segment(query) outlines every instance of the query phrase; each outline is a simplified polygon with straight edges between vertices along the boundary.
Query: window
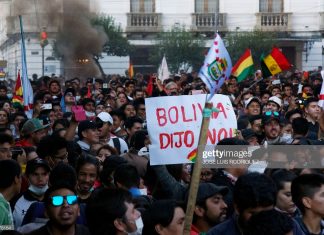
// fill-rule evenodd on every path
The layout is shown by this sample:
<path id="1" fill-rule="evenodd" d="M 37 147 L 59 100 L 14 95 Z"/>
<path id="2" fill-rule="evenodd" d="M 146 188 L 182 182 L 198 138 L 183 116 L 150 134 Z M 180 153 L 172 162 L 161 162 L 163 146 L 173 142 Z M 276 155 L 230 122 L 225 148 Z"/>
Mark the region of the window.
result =
<path id="1" fill-rule="evenodd" d="M 197 13 L 216 13 L 216 10 L 220 8 L 218 8 L 219 1 L 217 0 L 196 0 L 195 3 L 196 14 Z"/>
<path id="2" fill-rule="evenodd" d="M 136 13 L 151 13 L 155 12 L 155 0 L 131 0 L 131 12 Z"/>
<path id="3" fill-rule="evenodd" d="M 278 13 L 284 12 L 283 11 L 283 0 L 260 0 L 259 4 L 260 8 L 260 12 Z"/>

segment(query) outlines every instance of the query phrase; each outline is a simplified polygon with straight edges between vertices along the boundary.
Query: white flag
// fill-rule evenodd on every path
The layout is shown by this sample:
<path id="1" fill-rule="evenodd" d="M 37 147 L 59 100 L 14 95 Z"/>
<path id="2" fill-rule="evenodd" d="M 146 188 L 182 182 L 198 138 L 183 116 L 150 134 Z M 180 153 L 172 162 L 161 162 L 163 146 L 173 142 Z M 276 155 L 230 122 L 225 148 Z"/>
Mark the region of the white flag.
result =
<path id="1" fill-rule="evenodd" d="M 320 93 L 318 105 L 324 110 L 324 70 L 322 70 L 321 72 L 322 80 L 323 78 L 322 83 L 321 91 Z"/>
<path id="2" fill-rule="evenodd" d="M 232 68 L 232 64 L 231 59 L 219 34 L 216 34 L 213 44 L 210 49 L 205 59 L 204 63 L 199 72 L 200 77 L 210 90 L 210 95 L 209 100 L 213 96 L 216 91 L 220 89 L 226 79 L 228 79 L 231 73 Z"/>
<path id="3" fill-rule="evenodd" d="M 165 56 L 163 56 L 162 62 L 158 70 L 158 77 L 162 82 L 167 79 L 169 78 L 170 74 L 168 68 L 167 62 Z"/>

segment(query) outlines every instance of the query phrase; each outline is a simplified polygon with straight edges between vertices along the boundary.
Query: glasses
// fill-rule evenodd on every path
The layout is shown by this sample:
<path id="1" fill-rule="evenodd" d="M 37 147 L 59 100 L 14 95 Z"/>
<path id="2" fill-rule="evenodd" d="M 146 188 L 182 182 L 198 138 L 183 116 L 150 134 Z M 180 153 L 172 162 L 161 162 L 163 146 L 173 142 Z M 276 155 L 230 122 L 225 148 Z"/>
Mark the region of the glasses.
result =
<path id="1" fill-rule="evenodd" d="M 266 113 L 265 111 L 265 116 L 270 116 L 279 117 L 279 113 L 275 111 L 274 112 L 272 111 L 267 111 Z"/>
<path id="2" fill-rule="evenodd" d="M 68 205 L 74 205 L 78 203 L 78 197 L 75 195 L 68 195 L 64 196 L 56 195 L 58 196 L 54 196 L 50 198 L 51 200 L 51 204 L 56 207 L 61 206 L 62 206 L 64 202 L 64 198 L 65 199 Z"/>

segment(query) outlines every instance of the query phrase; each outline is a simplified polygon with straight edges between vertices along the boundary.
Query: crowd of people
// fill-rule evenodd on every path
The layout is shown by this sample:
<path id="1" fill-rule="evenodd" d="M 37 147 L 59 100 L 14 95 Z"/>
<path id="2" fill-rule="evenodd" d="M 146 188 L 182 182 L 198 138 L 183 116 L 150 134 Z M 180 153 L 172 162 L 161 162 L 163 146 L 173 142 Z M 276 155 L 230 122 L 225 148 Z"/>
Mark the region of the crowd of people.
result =
<path id="1" fill-rule="evenodd" d="M 94 78 L 83 80 L 76 77 L 71 79 L 46 76 L 32 82 L 34 97 L 32 118 L 27 118 L 23 106 L 10 98 L 7 85 L 0 85 L 0 234 L 103 235 L 107 234 L 183 235 L 186 208 L 193 164 L 150 166 L 150 140 L 147 128 L 145 98 L 150 97 L 207 94 L 206 86 L 200 79 L 197 72 L 175 74 L 163 81 L 154 75 L 136 74 L 132 79 L 111 74 L 104 79 Z M 268 155 L 256 150 L 264 161 L 285 163 L 274 167 L 266 167 L 260 172 L 248 166 L 217 168 L 202 168 L 190 234 L 249 235 L 297 235 L 324 234 L 324 171 L 324 148 L 320 147 L 317 154 L 299 156 L 287 153 Z M 235 137 L 221 140 L 218 144 L 225 145 L 268 146 L 272 145 L 289 146 L 319 146 L 324 145 L 324 112 L 319 102 L 322 80 L 320 69 L 308 72 L 295 72 L 263 79 L 261 70 L 239 83 L 231 76 L 217 93 L 229 96 L 237 118 L 237 133 Z"/>

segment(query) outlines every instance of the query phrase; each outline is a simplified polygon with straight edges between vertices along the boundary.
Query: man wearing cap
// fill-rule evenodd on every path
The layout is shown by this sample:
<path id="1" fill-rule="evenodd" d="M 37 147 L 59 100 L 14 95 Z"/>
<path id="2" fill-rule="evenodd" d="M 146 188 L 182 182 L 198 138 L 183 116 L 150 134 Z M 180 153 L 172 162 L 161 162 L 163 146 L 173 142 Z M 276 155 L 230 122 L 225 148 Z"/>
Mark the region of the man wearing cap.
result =
<path id="1" fill-rule="evenodd" d="M 286 143 L 281 139 L 280 134 L 281 129 L 280 124 L 279 114 L 278 112 L 266 111 L 262 118 L 262 123 L 263 129 L 265 136 L 265 140 L 264 138 L 263 143 L 264 145 L 266 141 L 268 143 L 266 144 L 271 144 Z"/>
<path id="2" fill-rule="evenodd" d="M 245 101 L 245 114 L 248 116 L 259 115 L 261 112 L 261 104 L 260 100 L 256 97 L 250 97 L 249 99 Z"/>
<path id="3" fill-rule="evenodd" d="M 28 180 L 30 185 L 27 191 L 23 193 L 23 194 L 17 201 L 14 208 L 13 215 L 15 227 L 16 228 L 20 227 L 27 211 L 31 204 L 36 201 L 42 201 L 43 197 L 45 193 L 48 188 L 48 182 L 49 178 L 50 168 L 46 161 L 40 158 L 36 158 L 27 162 L 26 170 L 25 174 Z"/>
<path id="4" fill-rule="evenodd" d="M 308 138 L 311 139 L 316 139 L 318 138 L 319 126 L 318 120 L 319 120 L 321 112 L 321 108 L 318 104 L 318 98 L 314 97 L 309 97 L 305 102 L 305 112 L 306 118 L 308 122 L 309 128 Z"/>
<path id="5" fill-rule="evenodd" d="M 280 112 L 281 110 L 282 104 L 282 100 L 276 96 L 271 96 L 273 97 L 270 97 L 266 106 L 266 111 Z"/>
<path id="6" fill-rule="evenodd" d="M 43 125 L 42 122 L 38 119 L 34 118 L 25 122 L 22 128 L 21 133 L 23 137 L 24 138 L 20 141 L 16 143 L 16 146 L 27 147 L 34 147 L 39 143 L 41 139 L 47 135 L 46 130 L 46 129 L 51 124 Z"/>
<path id="7" fill-rule="evenodd" d="M 222 222 L 226 219 L 227 205 L 223 198 L 228 192 L 228 188 L 224 186 L 217 186 L 212 183 L 200 183 L 197 196 L 196 202 L 196 206 L 194 212 L 190 235 L 197 235 L 202 232 L 206 232 L 218 224 Z"/>
<path id="8" fill-rule="evenodd" d="M 91 145 L 99 142 L 99 132 L 98 132 L 96 123 L 92 121 L 86 120 L 85 121 L 81 121 L 78 126 L 78 133 L 79 141 L 77 141 L 83 152 L 88 153 L 90 152 L 90 149 Z"/>
<path id="9" fill-rule="evenodd" d="M 102 144 L 107 144 L 113 147 L 121 154 L 128 152 L 128 147 L 126 142 L 122 139 L 118 137 L 113 135 L 111 132 L 112 125 L 113 123 L 113 119 L 109 113 L 105 112 L 100 112 L 97 116 L 96 120 L 96 124 L 99 132 L 99 136 L 100 142 L 104 143 Z"/>

